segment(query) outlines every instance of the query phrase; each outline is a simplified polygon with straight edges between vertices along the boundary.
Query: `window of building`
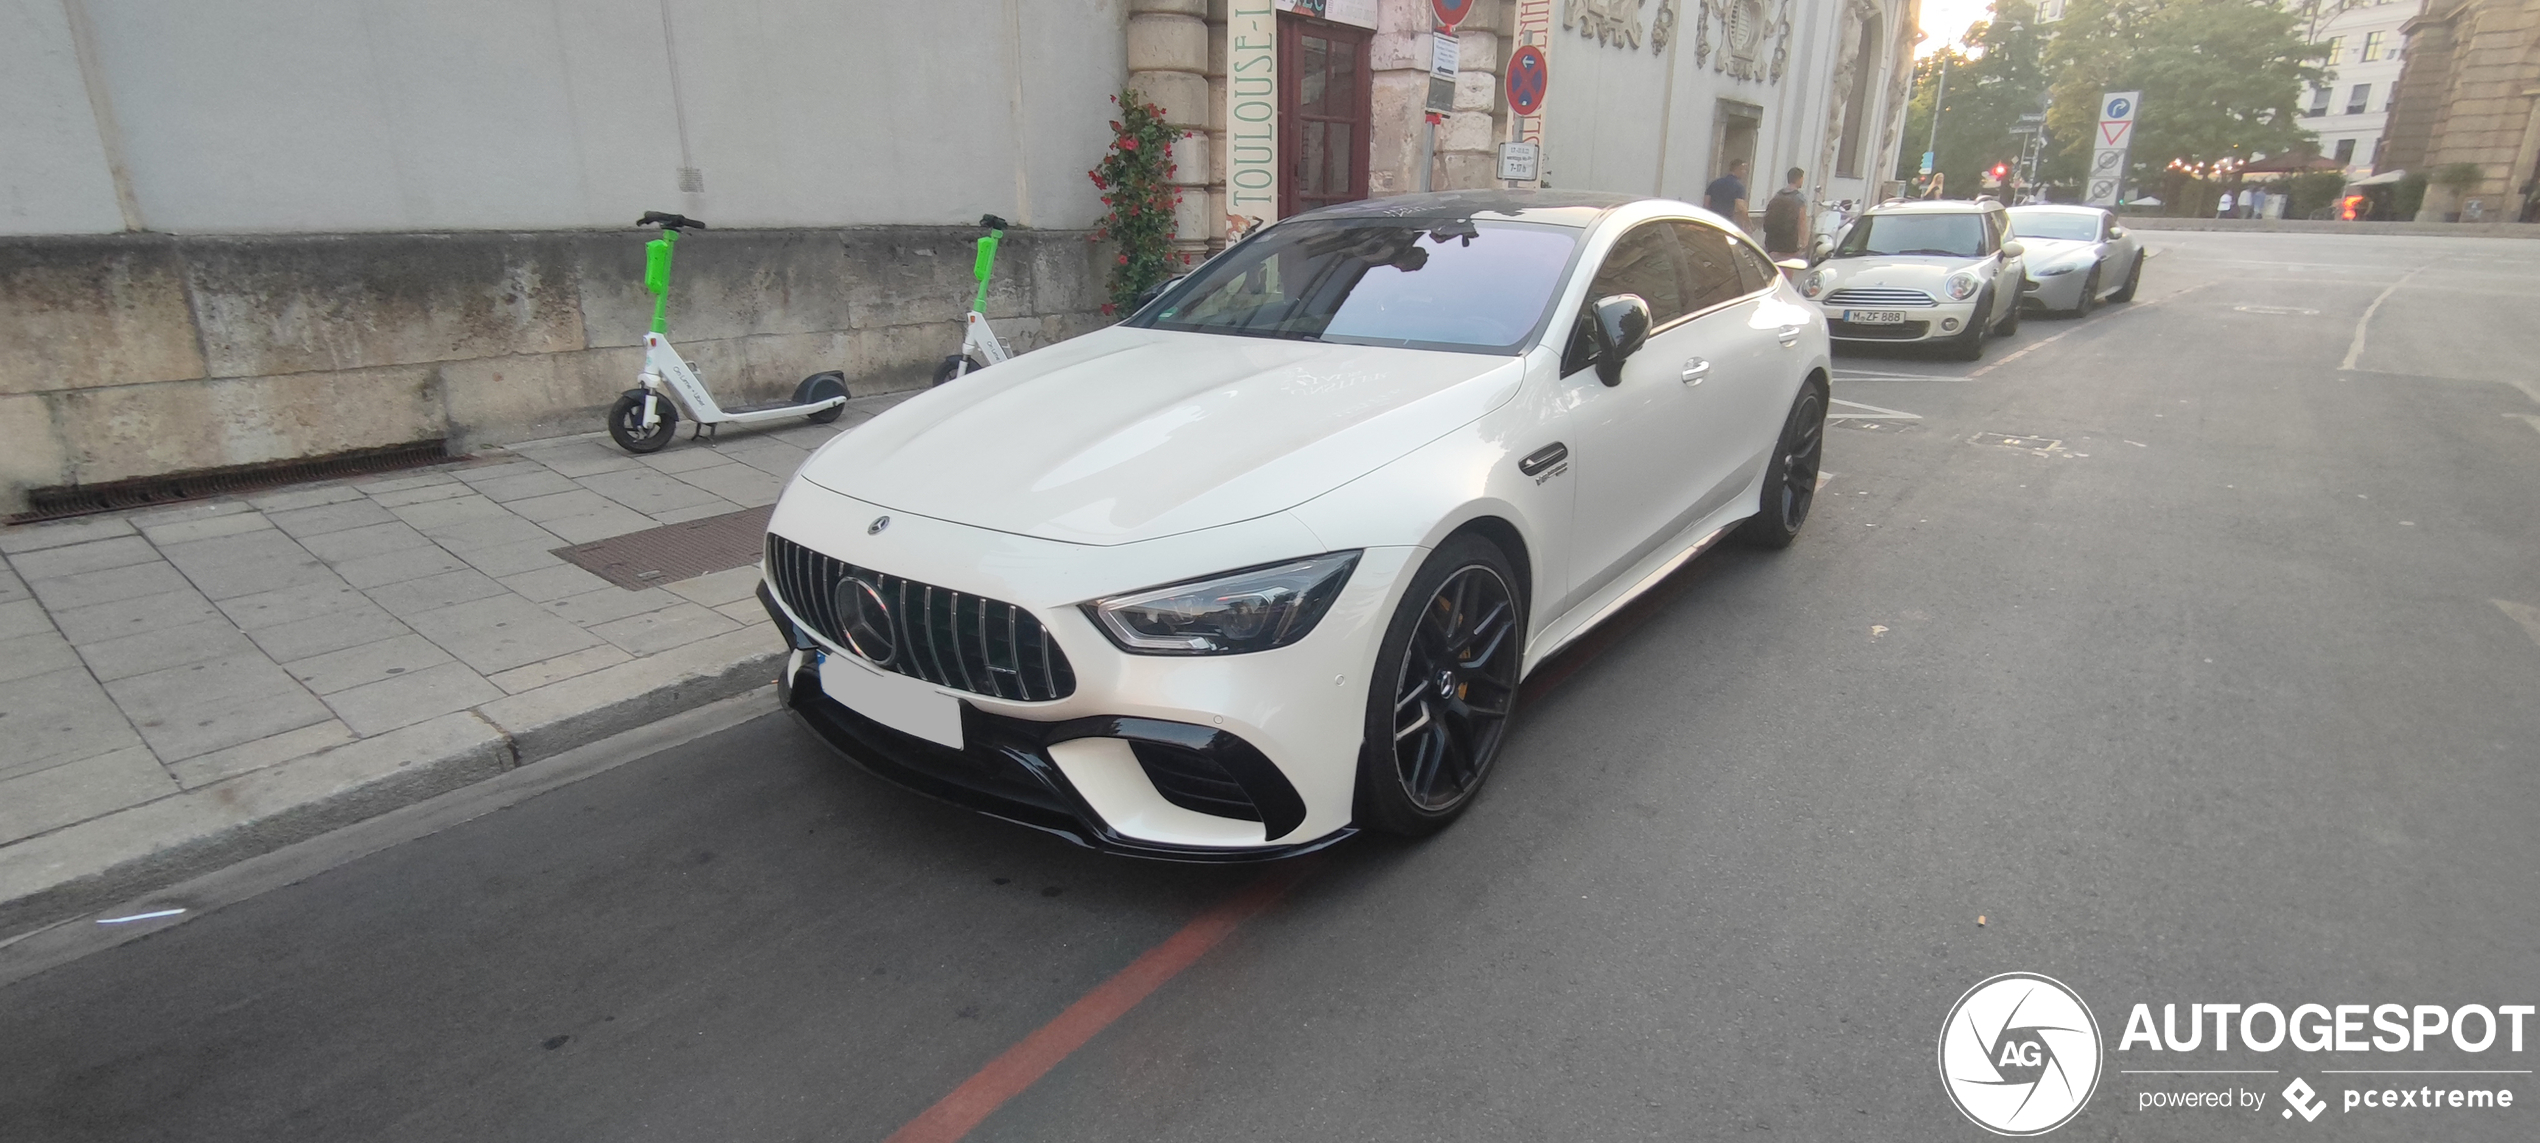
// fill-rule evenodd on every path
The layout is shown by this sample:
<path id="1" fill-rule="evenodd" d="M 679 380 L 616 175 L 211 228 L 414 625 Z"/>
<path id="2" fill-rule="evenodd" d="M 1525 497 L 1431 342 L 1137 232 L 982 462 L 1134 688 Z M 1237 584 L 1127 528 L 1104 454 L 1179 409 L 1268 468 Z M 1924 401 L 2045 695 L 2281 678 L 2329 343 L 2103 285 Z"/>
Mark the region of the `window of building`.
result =
<path id="1" fill-rule="evenodd" d="M 2343 40 L 2342 36 L 2333 37 L 2327 41 L 2325 58 L 2323 62 L 2332 66 L 2339 62 L 2341 58 Z"/>
<path id="2" fill-rule="evenodd" d="M 1865 47 L 1855 68 L 1839 140 L 1836 167 L 1837 177 L 1854 178 L 1860 177 L 1873 88 L 1878 54 L 1865 46 L 1879 44 L 1883 41 L 1882 19 L 1871 16 L 1861 27 L 1861 42 Z"/>
<path id="3" fill-rule="evenodd" d="M 2377 171 L 2379 153 L 2383 139 L 2376 136 L 2367 152 L 2368 157 L 2367 164 Z"/>
<path id="4" fill-rule="evenodd" d="M 1280 160 L 1288 168 L 1280 188 L 1282 216 L 1368 197 L 1372 75 L 1366 64 L 1370 34 L 1367 30 L 1282 14 L 1278 34 Z"/>
<path id="5" fill-rule="evenodd" d="M 2346 114 L 2361 114 L 2367 111 L 2370 90 L 2370 84 L 2357 84 L 2351 90 L 2346 109 Z"/>
<path id="6" fill-rule="evenodd" d="M 2314 88 L 2312 95 L 2312 99 L 2308 114 L 2312 116 L 2321 116 L 2327 113 L 2330 100 L 2330 90 L 2325 87 Z"/>
<path id="7" fill-rule="evenodd" d="M 2373 31 L 2366 34 L 2360 51 L 2359 61 L 2364 62 L 2372 62 L 2382 58 L 2387 33 L 2383 31 Z"/>
<path id="8" fill-rule="evenodd" d="M 2342 165 L 2351 165 L 2356 148 L 2357 140 L 2350 138 L 2337 140 L 2334 152 L 2334 159 Z"/>

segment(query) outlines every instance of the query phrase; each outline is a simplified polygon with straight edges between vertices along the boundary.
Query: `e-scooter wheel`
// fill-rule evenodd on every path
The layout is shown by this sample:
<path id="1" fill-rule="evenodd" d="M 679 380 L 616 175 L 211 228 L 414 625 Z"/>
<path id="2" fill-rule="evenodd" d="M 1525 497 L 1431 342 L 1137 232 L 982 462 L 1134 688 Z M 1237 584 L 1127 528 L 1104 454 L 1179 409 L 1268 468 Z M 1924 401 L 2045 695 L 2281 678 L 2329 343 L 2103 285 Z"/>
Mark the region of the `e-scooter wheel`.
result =
<path id="1" fill-rule="evenodd" d="M 798 406 L 812 405 L 833 398 L 842 398 L 847 395 L 842 372 L 826 371 L 807 377 L 799 384 L 792 402 Z M 836 421 L 843 413 L 843 403 L 817 412 L 806 414 L 806 419 L 812 423 L 825 424 Z"/>
<path id="2" fill-rule="evenodd" d="M 644 454 L 659 451 L 675 437 L 678 415 L 671 401 L 665 396 L 655 398 L 656 421 L 648 430 L 643 424 L 645 390 L 628 390 L 615 401 L 608 415 L 608 429 L 614 441 L 629 452 Z"/>
<path id="3" fill-rule="evenodd" d="M 935 373 L 932 384 L 941 385 L 969 372 L 976 372 L 986 367 L 975 359 L 967 359 L 967 370 L 962 369 L 966 358 L 958 353 L 943 359 Z"/>

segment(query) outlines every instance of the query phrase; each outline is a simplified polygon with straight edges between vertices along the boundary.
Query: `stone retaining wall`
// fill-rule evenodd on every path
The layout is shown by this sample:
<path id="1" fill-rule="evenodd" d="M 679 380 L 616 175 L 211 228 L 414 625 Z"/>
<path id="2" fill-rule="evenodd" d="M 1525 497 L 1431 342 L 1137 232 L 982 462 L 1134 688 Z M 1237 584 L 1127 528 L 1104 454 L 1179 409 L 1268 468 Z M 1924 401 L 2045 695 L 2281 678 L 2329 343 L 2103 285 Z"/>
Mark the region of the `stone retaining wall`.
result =
<path id="1" fill-rule="evenodd" d="M 652 305 L 640 285 L 644 252 L 638 231 L 251 236 L 132 235 L 0 238 L 0 486 L 0 515 L 23 510 L 27 490 L 317 456 L 443 438 L 452 452 L 600 427 L 604 407 L 635 380 Z M 810 372 L 843 369 L 856 397 L 922 386 L 961 339 L 960 319 L 974 290 L 970 227 L 699 231 L 680 242 L 671 312 L 672 337 L 725 405 L 784 398 Z M 1080 231 L 1009 231 L 987 307 L 999 333 L 1019 352 L 1100 327 L 1104 257 Z"/>
<path id="2" fill-rule="evenodd" d="M 2388 221 L 2352 222 L 2329 220 L 2189 218 L 2123 215 L 2121 224 L 2133 230 L 2280 232 L 2357 234 L 2391 234 L 2423 236 L 2540 239 L 2540 223 L 2457 223 Z"/>

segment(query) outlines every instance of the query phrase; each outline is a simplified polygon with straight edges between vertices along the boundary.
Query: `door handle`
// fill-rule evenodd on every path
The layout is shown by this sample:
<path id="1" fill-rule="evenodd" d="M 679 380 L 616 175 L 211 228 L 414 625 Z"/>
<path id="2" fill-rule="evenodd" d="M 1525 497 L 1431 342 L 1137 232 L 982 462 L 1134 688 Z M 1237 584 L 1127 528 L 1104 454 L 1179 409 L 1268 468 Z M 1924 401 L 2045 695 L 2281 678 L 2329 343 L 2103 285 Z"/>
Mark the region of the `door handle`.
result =
<path id="1" fill-rule="evenodd" d="M 1681 379 L 1685 384 L 1697 385 L 1710 374 L 1711 364 L 1707 359 L 1696 358 L 1687 361 L 1682 369 Z"/>
<path id="2" fill-rule="evenodd" d="M 1803 326 L 1794 324 L 1782 327 L 1778 333 L 1780 344 L 1785 348 L 1795 346 L 1803 330 Z"/>

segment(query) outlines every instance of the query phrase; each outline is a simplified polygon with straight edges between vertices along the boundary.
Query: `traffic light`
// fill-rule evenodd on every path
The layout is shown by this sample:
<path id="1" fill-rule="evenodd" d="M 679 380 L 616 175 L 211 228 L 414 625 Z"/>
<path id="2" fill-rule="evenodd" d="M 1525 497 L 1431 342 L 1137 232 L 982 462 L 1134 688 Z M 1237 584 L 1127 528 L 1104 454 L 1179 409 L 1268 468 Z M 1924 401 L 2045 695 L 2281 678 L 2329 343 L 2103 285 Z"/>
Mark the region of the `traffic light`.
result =
<path id="1" fill-rule="evenodd" d="M 2003 163 L 1997 163 L 1991 169 L 1991 175 L 1995 180 L 1999 181 L 2007 175 L 2009 169 L 2007 164 Z"/>

